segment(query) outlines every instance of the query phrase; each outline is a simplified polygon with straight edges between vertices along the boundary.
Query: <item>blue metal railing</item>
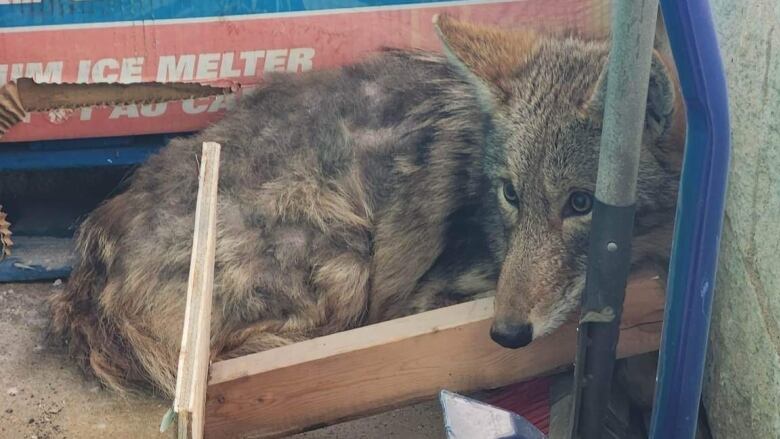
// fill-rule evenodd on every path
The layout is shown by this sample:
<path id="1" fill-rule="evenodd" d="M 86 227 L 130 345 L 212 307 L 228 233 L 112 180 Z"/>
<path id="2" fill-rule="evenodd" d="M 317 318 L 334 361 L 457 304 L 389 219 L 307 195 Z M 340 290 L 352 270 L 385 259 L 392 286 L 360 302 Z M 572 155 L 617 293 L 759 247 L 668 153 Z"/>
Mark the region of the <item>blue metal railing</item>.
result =
<path id="1" fill-rule="evenodd" d="M 654 439 L 693 438 L 696 430 L 709 328 L 721 230 L 724 213 L 730 146 L 729 114 L 725 76 L 709 6 L 708 0 L 661 0 L 661 6 L 679 75 L 688 118 L 686 148 L 681 179 L 671 260 L 655 402 L 650 436 Z"/>

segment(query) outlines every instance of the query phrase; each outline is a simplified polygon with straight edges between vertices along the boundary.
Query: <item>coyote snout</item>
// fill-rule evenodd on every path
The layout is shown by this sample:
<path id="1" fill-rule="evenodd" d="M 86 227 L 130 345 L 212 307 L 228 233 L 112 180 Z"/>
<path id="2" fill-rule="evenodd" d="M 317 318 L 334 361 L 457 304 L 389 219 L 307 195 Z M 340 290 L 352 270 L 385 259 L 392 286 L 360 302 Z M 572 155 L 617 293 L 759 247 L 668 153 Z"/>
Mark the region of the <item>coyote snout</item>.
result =
<path id="1" fill-rule="evenodd" d="M 527 324 L 515 325 L 497 321 L 491 327 L 490 335 L 493 341 L 504 347 L 514 349 L 526 346 L 533 340 L 533 325 Z"/>
<path id="2" fill-rule="evenodd" d="M 523 217 L 517 226 L 500 273 L 497 287 L 495 320 L 491 330 L 492 339 L 506 348 L 524 347 L 533 340 L 547 334 L 559 326 L 576 306 L 584 281 L 587 232 L 585 216 L 590 216 L 586 204 L 578 219 L 539 218 L 536 213 L 545 211 L 529 199 L 525 208 L 516 214 Z"/>

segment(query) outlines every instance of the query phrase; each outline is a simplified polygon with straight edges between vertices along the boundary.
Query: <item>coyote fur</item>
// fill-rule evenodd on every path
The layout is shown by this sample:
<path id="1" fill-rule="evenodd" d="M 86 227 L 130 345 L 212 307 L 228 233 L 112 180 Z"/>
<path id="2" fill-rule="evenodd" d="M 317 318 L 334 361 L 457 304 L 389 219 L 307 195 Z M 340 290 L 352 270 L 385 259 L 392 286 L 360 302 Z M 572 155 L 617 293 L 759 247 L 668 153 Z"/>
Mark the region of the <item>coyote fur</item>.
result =
<path id="1" fill-rule="evenodd" d="M 169 398 L 173 395 L 184 312 L 198 182 L 198 157 L 203 140 L 222 143 L 211 351 L 216 360 L 250 354 L 306 339 L 489 295 L 496 295 L 492 338 L 506 347 L 520 347 L 554 330 L 577 308 L 584 285 L 590 215 L 596 179 L 608 50 L 608 41 L 474 25 L 443 15 L 435 22 L 445 53 L 387 49 L 359 63 L 332 70 L 271 76 L 222 120 L 194 136 L 176 138 L 136 170 L 126 190 L 103 203 L 82 222 L 77 237 L 78 260 L 66 288 L 51 298 L 51 334 L 67 341 L 71 354 L 108 386 L 120 390 L 146 384 Z M 682 152 L 684 128 L 674 74 L 660 53 L 653 56 L 639 174 L 633 267 L 664 261 L 668 256 Z"/>

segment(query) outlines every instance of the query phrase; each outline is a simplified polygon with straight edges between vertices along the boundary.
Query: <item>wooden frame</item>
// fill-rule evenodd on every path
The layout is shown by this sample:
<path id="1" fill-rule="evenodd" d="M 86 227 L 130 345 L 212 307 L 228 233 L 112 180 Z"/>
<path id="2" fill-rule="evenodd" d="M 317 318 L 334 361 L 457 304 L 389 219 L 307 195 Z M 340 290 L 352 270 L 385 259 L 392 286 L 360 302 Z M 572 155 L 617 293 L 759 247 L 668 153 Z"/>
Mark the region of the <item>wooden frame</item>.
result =
<path id="1" fill-rule="evenodd" d="M 433 397 L 442 389 L 464 392 L 496 388 L 537 376 L 571 365 L 576 351 L 576 322 L 570 322 L 555 332 L 517 350 L 503 349 L 489 339 L 489 329 L 493 315 L 493 299 L 483 299 L 313 339 L 287 346 L 212 364 L 208 381 L 211 298 L 215 255 L 217 188 L 220 145 L 207 142 L 203 146 L 192 255 L 174 409 L 178 416 L 178 438 L 237 438 L 250 434 L 254 437 L 277 437 L 379 412 Z M 617 351 L 619 358 L 656 350 L 659 346 L 664 308 L 664 289 L 657 276 L 646 273 L 632 277 L 628 285 Z"/>
<path id="2" fill-rule="evenodd" d="M 463 392 L 501 387 L 571 365 L 576 351 L 576 325 L 572 323 L 522 349 L 512 350 L 501 348 L 488 337 L 493 311 L 493 299 L 482 299 L 391 321 L 330 335 L 243 357 L 214 363 L 211 368 L 207 394 L 205 435 L 209 438 L 237 438 L 251 433 L 253 437 L 277 437 L 372 414 L 433 397 L 442 389 Z M 645 273 L 632 278 L 628 288 L 617 356 L 624 357 L 657 350 L 660 340 L 664 303 L 662 286 L 657 276 Z"/>

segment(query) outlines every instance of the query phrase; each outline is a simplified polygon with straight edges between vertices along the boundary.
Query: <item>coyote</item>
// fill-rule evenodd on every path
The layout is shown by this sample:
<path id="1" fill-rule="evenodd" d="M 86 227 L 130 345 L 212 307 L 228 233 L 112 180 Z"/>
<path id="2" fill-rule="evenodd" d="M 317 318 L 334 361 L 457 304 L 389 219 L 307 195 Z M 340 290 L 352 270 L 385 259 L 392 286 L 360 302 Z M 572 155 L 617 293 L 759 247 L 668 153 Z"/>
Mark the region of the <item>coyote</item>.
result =
<path id="1" fill-rule="evenodd" d="M 442 15 L 435 24 L 445 54 L 388 48 L 362 62 L 330 71 L 272 75 L 222 120 L 197 135 L 175 139 L 136 170 L 125 191 L 103 203 L 84 220 L 77 235 L 78 260 L 66 288 L 51 298 L 51 334 L 66 340 L 74 357 L 108 386 L 119 391 L 146 384 L 168 398 L 173 395 L 185 302 L 198 181 L 198 156 L 203 140 L 222 143 L 211 349 L 214 359 L 225 359 L 493 294 L 497 309 L 491 335 L 502 346 L 517 348 L 556 329 L 576 308 L 584 285 L 587 244 L 598 162 L 608 42 L 522 30 L 507 30 L 470 24 Z M 635 267 L 660 261 L 663 268 L 668 254 L 682 154 L 684 128 L 675 78 L 658 52 L 653 58 L 640 166 L 633 261 Z"/>

